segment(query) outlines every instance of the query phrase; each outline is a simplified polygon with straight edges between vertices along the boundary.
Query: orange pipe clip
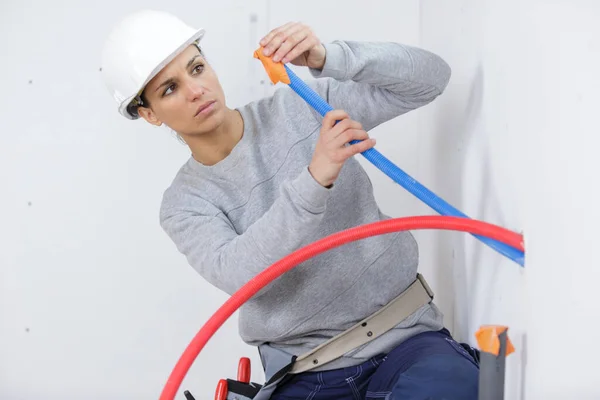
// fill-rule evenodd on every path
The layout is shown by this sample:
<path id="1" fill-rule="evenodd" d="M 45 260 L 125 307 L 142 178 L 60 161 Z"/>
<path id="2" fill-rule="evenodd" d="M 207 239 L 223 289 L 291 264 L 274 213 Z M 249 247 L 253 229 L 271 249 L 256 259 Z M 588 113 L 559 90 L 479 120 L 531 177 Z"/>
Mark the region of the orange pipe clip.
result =
<path id="1" fill-rule="evenodd" d="M 276 84 L 280 82 L 287 84 L 292 83 L 285 69 L 284 65 L 280 62 L 275 63 L 271 58 L 264 55 L 263 52 L 263 47 L 261 47 L 254 52 L 254 58 L 258 59 L 262 62 L 265 69 L 272 83 Z"/>

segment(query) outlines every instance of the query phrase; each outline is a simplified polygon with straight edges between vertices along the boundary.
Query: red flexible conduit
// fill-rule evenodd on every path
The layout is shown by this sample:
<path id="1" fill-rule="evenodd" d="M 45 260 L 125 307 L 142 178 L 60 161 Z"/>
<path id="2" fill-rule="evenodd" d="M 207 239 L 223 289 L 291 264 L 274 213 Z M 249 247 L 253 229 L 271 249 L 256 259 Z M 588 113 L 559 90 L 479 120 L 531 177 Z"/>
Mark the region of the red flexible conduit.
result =
<path id="1" fill-rule="evenodd" d="M 435 229 L 467 232 L 497 240 L 524 252 L 523 236 L 495 225 L 476 220 L 459 217 L 437 216 L 418 216 L 392 219 L 364 225 L 342 231 L 324 238 L 306 246 L 288 255 L 260 273 L 242 287 L 224 303 L 199 331 L 185 350 L 172 372 L 160 396 L 160 400 L 174 400 L 176 394 L 189 369 L 207 342 L 229 317 L 244 303 L 272 281 L 299 264 L 315 256 L 347 243 L 373 236 L 400 231 L 423 229 Z"/>

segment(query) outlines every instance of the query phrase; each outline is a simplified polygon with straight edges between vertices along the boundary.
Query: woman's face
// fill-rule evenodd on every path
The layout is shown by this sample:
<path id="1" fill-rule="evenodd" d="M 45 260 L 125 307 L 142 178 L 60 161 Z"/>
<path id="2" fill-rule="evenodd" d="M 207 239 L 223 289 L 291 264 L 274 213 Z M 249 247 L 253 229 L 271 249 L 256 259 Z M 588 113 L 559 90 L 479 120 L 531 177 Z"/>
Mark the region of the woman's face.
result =
<path id="1" fill-rule="evenodd" d="M 214 131 L 224 120 L 226 113 L 225 97 L 222 88 L 214 70 L 207 63 L 196 46 L 191 45 L 160 71 L 147 85 L 144 91 L 144 95 L 149 104 L 145 107 L 139 107 L 138 112 L 145 120 L 155 125 L 165 124 L 182 136 L 195 136 Z"/>

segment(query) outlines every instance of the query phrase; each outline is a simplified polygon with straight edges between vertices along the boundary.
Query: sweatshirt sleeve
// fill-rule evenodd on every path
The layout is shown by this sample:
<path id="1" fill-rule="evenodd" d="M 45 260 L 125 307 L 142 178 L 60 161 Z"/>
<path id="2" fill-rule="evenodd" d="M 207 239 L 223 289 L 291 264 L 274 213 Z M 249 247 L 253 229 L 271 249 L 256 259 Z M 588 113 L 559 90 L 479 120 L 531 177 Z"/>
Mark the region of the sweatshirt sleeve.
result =
<path id="1" fill-rule="evenodd" d="M 330 196 L 330 190 L 319 185 L 313 178 L 308 169 L 304 168 L 296 178 L 281 185 L 279 195 L 268 211 L 241 234 L 237 233 L 230 221 L 217 207 L 183 189 L 176 189 L 165 195 L 160 215 L 161 226 L 174 242 L 180 252 L 185 255 L 190 265 L 207 281 L 218 288 L 231 295 L 264 269 L 300 247 L 306 244 L 306 238 L 316 231 L 325 212 L 327 200 Z"/>
<path id="2" fill-rule="evenodd" d="M 316 81 L 316 91 L 335 109 L 341 109 L 347 112 L 351 118 L 362 123 L 365 130 L 369 130 L 393 118 L 430 103 L 445 90 L 451 75 L 451 68 L 442 58 L 426 50 L 397 43 L 383 42 L 367 42 L 336 41 L 324 45 L 326 50 L 326 61 L 322 70 L 309 69 L 314 78 L 334 78 Z"/>

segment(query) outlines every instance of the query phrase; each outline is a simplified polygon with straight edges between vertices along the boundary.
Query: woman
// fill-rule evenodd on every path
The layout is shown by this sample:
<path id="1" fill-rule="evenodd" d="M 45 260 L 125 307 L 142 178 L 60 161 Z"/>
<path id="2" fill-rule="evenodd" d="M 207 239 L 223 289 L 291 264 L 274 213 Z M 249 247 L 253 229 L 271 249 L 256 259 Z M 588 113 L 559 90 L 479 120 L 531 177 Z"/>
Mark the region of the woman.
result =
<path id="1" fill-rule="evenodd" d="M 336 109 L 323 118 L 288 88 L 236 109 L 229 108 L 217 76 L 202 53 L 200 44 L 204 31 L 192 29 L 172 15 L 145 10 L 127 17 L 113 30 L 104 50 L 103 74 L 122 115 L 130 119 L 141 118 L 153 125 L 168 125 L 189 145 L 191 155 L 164 193 L 159 222 L 194 269 L 211 284 L 231 294 L 271 264 L 304 245 L 344 229 L 389 218 L 379 210 L 369 178 L 353 156 L 374 146 L 375 142 L 366 132 L 380 124 L 431 102 L 444 91 L 450 76 L 450 67 L 439 57 L 424 50 L 395 43 L 367 43 L 340 41 L 324 44 L 303 24 L 289 23 L 272 30 L 260 42 L 264 54 L 275 61 L 307 67 L 316 79 L 309 84 Z M 262 350 L 275 350 L 290 357 L 302 355 L 353 326 L 389 303 L 413 283 L 417 275 L 418 258 L 417 243 L 408 231 L 358 241 L 308 260 L 263 289 L 240 310 L 240 334 L 245 342 L 259 347 L 268 379 L 280 368 Z M 444 329 L 440 310 L 429 301 L 381 336 L 309 371 L 286 375 L 275 383 L 271 399 L 361 399 L 365 398 L 448 399 L 475 399 L 477 395 L 478 364 Z"/>

